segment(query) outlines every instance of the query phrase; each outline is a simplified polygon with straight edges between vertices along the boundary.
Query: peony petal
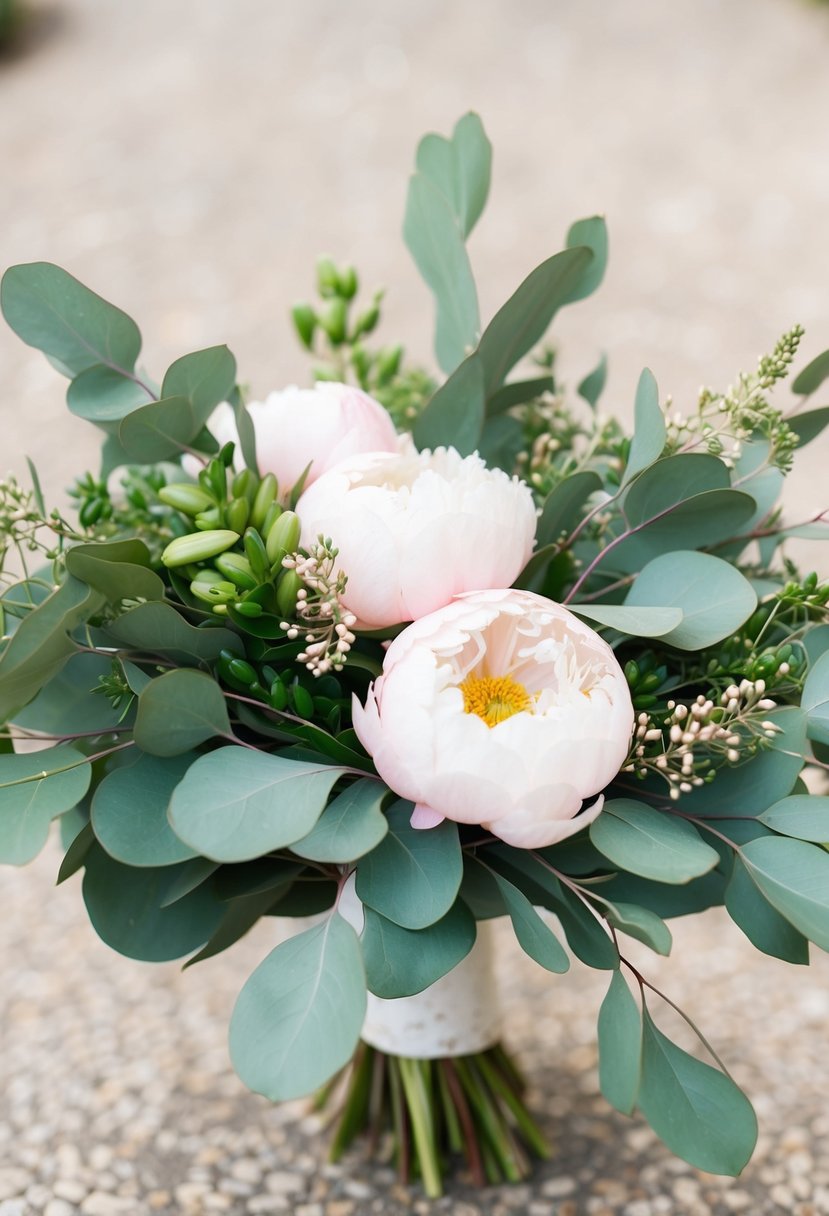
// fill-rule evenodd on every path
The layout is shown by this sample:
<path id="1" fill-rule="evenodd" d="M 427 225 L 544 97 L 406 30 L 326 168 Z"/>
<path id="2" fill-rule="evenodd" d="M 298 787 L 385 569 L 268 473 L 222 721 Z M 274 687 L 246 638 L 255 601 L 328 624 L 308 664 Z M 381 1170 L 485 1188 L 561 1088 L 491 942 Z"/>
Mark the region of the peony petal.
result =
<path id="1" fill-rule="evenodd" d="M 522 809 L 511 812 L 483 826 L 506 843 L 518 848 L 535 849 L 553 845 L 575 834 L 594 821 L 600 812 L 605 801 L 602 794 L 596 802 L 582 812 L 571 817 L 565 814 L 562 818 L 539 816 L 536 810 Z M 561 814 L 567 809 L 563 795 L 566 790 L 570 796 L 576 792 L 566 787 L 558 787 L 557 793 L 561 792 L 562 797 L 555 809 Z M 576 793 L 575 806 L 578 810 L 579 799 Z M 553 807 L 548 805 L 548 810 L 552 811 Z"/>
<path id="2" fill-rule="evenodd" d="M 436 812 L 429 807 L 419 802 L 415 806 L 411 816 L 410 823 L 412 828 L 420 830 L 427 830 L 435 827 L 444 821 L 445 816 Z"/>

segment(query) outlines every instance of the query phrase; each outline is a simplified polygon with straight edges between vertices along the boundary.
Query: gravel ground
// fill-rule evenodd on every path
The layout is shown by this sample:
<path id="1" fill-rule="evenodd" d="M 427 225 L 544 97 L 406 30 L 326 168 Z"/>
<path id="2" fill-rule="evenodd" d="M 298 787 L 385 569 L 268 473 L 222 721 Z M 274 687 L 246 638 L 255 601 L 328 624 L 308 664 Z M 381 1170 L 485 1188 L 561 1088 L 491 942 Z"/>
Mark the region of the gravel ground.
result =
<path id="1" fill-rule="evenodd" d="M 294 5 L 247 0 L 147 0 L 127 6 L 67 0 L 35 9 L 30 36 L 0 67 L 0 264 L 43 258 L 59 262 L 134 314 L 144 329 L 148 364 L 155 371 L 186 350 L 228 340 L 256 394 L 307 374 L 284 323 L 287 303 L 308 293 L 313 259 L 322 248 L 356 261 L 369 285 L 389 283 L 387 335 L 406 337 L 415 356 L 429 358 L 430 306 L 398 237 L 407 174 L 420 133 L 447 128 L 466 107 L 480 109 L 496 146 L 491 208 L 471 244 L 486 316 L 534 264 L 558 247 L 571 219 L 603 209 L 614 248 L 606 286 L 560 321 L 566 375 L 577 378 L 607 349 L 611 367 L 606 407 L 626 411 L 644 361 L 680 403 L 703 381 L 722 386 L 797 320 L 807 327 L 806 358 L 829 345 L 826 117 L 829 107 L 829 10 L 798 0 L 648 0 L 472 4 L 472 0 Z M 300 1105 L 277 1109 L 244 1091 L 229 1068 L 224 1033 L 240 984 L 273 943 L 262 925 L 234 951 L 187 973 L 123 961 L 100 944 L 86 923 L 75 882 L 52 891 L 58 853 L 51 847 L 29 871 L 0 873 L 0 1216 L 293 1212 L 300 1216 L 451 1212 L 458 1216 L 622 1216 L 829 1213 L 829 1052 L 829 967 L 823 954 L 794 982 L 789 968 L 758 955 L 717 912 L 676 923 L 674 959 L 647 961 L 648 974 L 700 1020 L 757 1105 L 762 1135 L 754 1161 L 737 1182 L 704 1175 L 673 1159 L 643 1123 L 610 1114 L 597 1093 L 594 1023 L 605 979 L 578 966 L 564 979 L 540 973 L 511 948 L 503 951 L 508 1038 L 534 1080 L 536 1103 L 557 1152 L 529 1186 L 473 1194 L 459 1176 L 448 1199 L 430 1204 L 354 1154 L 338 1168 L 322 1166 L 325 1139 Z M 65 413 L 60 382 L 42 359 L 0 330 L 2 466 L 18 467 L 29 452 L 55 490 L 95 455 L 95 435 Z M 822 507 L 824 444 L 809 448 L 797 511 Z"/>

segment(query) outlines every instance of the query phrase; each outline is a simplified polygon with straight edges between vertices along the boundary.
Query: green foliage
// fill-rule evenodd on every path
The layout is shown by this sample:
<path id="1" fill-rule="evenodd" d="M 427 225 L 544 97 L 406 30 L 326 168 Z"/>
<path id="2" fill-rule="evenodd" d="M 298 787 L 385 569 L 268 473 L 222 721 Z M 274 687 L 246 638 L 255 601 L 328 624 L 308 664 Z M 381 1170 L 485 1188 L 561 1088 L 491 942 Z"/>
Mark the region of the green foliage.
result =
<path id="1" fill-rule="evenodd" d="M 233 1012 L 230 1029 L 230 1052 L 234 1068 L 246 1086 L 276 1102 L 307 1095 L 323 1084 L 350 1060 L 358 1041 L 366 1009 L 365 975 L 359 942 L 353 929 L 336 913 L 327 920 L 276 947 L 252 974 L 241 991 Z"/>
<path id="2" fill-rule="evenodd" d="M 91 767 L 85 756 L 73 747 L 63 746 L 31 754 L 0 754 L 0 861 L 8 864 L 21 865 L 30 861 L 39 853 L 46 841 L 52 819 L 67 812 L 82 800 L 88 789 L 91 778 Z"/>
<path id="3" fill-rule="evenodd" d="M 794 964 L 806 965 L 809 961 L 808 940 L 779 912 L 764 897 L 739 855 L 734 858 L 732 874 L 725 891 L 725 905 L 730 916 L 756 948 L 772 956 Z"/>
<path id="4" fill-rule="evenodd" d="M 411 828 L 412 803 L 397 801 L 387 812 L 389 832 L 372 851 L 360 859 L 357 869 L 356 892 L 363 903 L 401 927 L 414 930 L 423 929 L 441 919 L 454 904 L 461 882 L 463 866 L 457 824 L 447 820 L 428 831 Z"/>
<path id="5" fill-rule="evenodd" d="M 569 968 L 570 960 L 552 930 L 519 888 L 496 872 L 494 878 L 511 920 L 516 937 L 523 950 L 541 966 L 554 973 L 565 973 Z"/>
<path id="6" fill-rule="evenodd" d="M 757 597 L 748 580 L 734 567 L 713 555 L 688 551 L 676 551 L 661 555 L 648 562 L 634 581 L 624 603 L 629 606 L 677 607 L 683 612 L 682 623 L 665 636 L 665 641 L 682 650 L 700 650 L 712 645 L 733 633 L 747 620 L 757 606 Z"/>
<path id="7" fill-rule="evenodd" d="M 134 867 L 161 867 L 175 864 L 193 857 L 195 853 L 175 835 L 168 822 L 167 813 L 172 793 L 196 757 L 191 753 L 167 757 L 139 753 L 135 758 L 106 775 L 96 789 L 91 808 L 91 822 L 96 838 L 110 856 L 126 865 Z"/>
<path id="8" fill-rule="evenodd" d="M 213 737 L 230 735 L 230 724 L 224 697 L 216 681 L 207 674 L 187 669 L 170 670 L 148 683 L 139 695 L 135 731 L 135 741 L 143 751 L 161 757 L 179 756 Z"/>
<path id="9" fill-rule="evenodd" d="M 665 446 L 667 433 L 663 414 L 659 405 L 658 387 L 652 372 L 647 368 L 642 371 L 638 384 L 635 401 L 634 431 L 625 471 L 625 481 L 631 480 L 636 474 L 640 473 L 660 457 Z"/>
<path id="10" fill-rule="evenodd" d="M 220 748 L 199 757 L 173 792 L 169 810 L 170 822 L 177 836 L 202 855 L 217 861 L 234 862 L 248 860 L 291 845 L 307 837 L 321 815 L 333 786 L 342 775 L 341 769 L 325 764 L 312 764 L 238 746 Z"/>
<path id="11" fill-rule="evenodd" d="M 608 990 L 600 1009 L 597 1028 L 599 1053 L 599 1079 L 602 1094 L 613 1107 L 624 1114 L 631 1114 L 636 1104 L 641 1079 L 642 1035 L 642 1017 L 628 986 L 619 970 L 614 970 Z"/>
<path id="12" fill-rule="evenodd" d="M 825 950 L 829 949 L 829 853 L 817 846 L 798 840 L 772 836 L 765 836 L 750 841 L 742 847 L 741 858 L 754 882 L 771 905 L 802 934 Z"/>
<path id="13" fill-rule="evenodd" d="M 462 900 L 458 900 L 441 919 L 419 930 L 406 929 L 369 908 L 365 908 L 365 921 L 361 942 L 369 991 L 382 998 L 392 999 L 413 995 L 426 989 L 462 961 L 474 946 L 476 935 L 475 919 Z"/>
<path id="14" fill-rule="evenodd" d="M 382 841 L 388 830 L 388 821 L 382 813 L 382 806 L 389 794 L 387 788 L 377 781 L 366 778 L 357 781 L 326 806 L 319 819 L 308 834 L 292 843 L 292 849 L 298 856 L 311 860 L 339 864 L 354 861 L 370 852 Z"/>
<path id="15" fill-rule="evenodd" d="M 709 871 L 720 861 L 716 850 L 702 840 L 693 825 L 669 813 L 630 799 L 615 799 L 606 803 L 601 813 L 590 826 L 590 839 L 597 849 L 623 870 L 661 882 L 685 883 Z"/>

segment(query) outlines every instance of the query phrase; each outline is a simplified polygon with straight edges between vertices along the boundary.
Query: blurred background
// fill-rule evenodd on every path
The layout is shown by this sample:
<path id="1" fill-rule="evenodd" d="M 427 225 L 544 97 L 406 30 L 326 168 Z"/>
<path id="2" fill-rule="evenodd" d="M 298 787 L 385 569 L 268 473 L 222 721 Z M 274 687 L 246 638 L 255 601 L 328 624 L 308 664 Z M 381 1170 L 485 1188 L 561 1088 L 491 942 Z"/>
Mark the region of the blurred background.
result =
<path id="1" fill-rule="evenodd" d="M 495 149 L 493 189 L 470 249 L 486 319 L 534 265 L 560 248 L 570 221 L 599 211 L 607 215 L 611 241 L 610 271 L 599 293 L 557 319 L 562 375 L 574 383 L 607 351 L 610 369 L 604 409 L 629 414 L 638 373 L 646 363 L 679 407 L 691 406 L 701 382 L 723 388 L 797 321 L 806 327 L 801 364 L 829 345 L 829 72 L 829 7 L 809 0 L 512 0 L 349 1 L 182 0 L 110 5 L 96 0 L 30 0 L 0 57 L 0 267 L 27 260 L 54 260 L 135 317 L 144 334 L 144 363 L 157 376 L 179 354 L 220 342 L 230 344 L 254 398 L 310 374 L 290 331 L 288 306 L 312 293 L 314 258 L 322 251 L 356 263 L 366 289 L 387 285 L 382 336 L 431 366 L 432 307 L 400 238 L 407 177 L 422 133 L 448 130 L 466 109 L 479 110 Z M 539 975 L 508 951 L 509 1036 L 532 1073 L 557 1155 L 531 1186 L 477 1196 L 463 1189 L 436 1205 L 396 1189 L 391 1173 L 349 1159 L 345 1169 L 317 1168 L 324 1152 L 317 1126 L 296 1107 L 276 1111 L 244 1092 L 230 1071 L 225 1048 L 226 1019 L 242 980 L 271 945 L 261 925 L 239 948 L 186 975 L 119 960 L 87 928 L 76 882 L 53 892 L 57 846 L 25 873 L 0 873 L 0 1216 L 292 1211 L 301 1216 L 440 1211 L 546 1216 L 829 1212 L 829 1074 L 825 1038 L 829 1009 L 829 969 L 823 956 L 807 974 L 758 956 L 715 912 L 677 925 L 675 958 L 647 969 L 710 1033 L 757 1105 L 762 1131 L 757 1157 L 740 1181 L 715 1180 L 674 1161 L 642 1123 L 611 1116 L 596 1093 L 594 1027 L 605 978 L 578 968 L 566 980 Z M 63 382 L 44 360 L 0 327 L 0 474 L 32 456 L 53 495 L 97 459 L 98 432 L 66 413 Z M 825 507 L 825 440 L 808 449 L 799 497 L 804 509 Z"/>

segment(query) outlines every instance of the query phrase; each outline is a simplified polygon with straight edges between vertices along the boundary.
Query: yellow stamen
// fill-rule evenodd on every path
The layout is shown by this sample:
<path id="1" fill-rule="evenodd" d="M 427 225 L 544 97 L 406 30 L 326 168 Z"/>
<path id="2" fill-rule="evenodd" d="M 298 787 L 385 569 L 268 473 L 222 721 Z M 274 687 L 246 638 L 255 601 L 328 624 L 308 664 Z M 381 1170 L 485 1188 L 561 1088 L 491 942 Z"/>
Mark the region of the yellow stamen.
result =
<path id="1" fill-rule="evenodd" d="M 464 699 L 464 712 L 479 716 L 490 728 L 517 713 L 531 709 L 533 699 L 524 686 L 508 676 L 492 677 L 480 677 L 470 675 L 460 686 Z"/>

